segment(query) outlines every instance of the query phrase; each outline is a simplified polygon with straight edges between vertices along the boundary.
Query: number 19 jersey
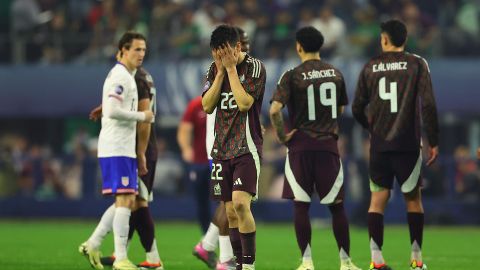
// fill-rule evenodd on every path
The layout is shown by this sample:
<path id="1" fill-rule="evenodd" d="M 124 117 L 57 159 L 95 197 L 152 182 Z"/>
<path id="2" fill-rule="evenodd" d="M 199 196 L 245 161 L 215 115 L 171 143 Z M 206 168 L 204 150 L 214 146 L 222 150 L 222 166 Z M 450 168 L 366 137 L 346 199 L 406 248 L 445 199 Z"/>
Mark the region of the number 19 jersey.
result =
<path id="1" fill-rule="evenodd" d="M 278 82 L 277 87 L 273 94 L 272 101 L 276 101 L 286 105 L 288 110 L 290 128 L 299 130 L 288 144 L 290 152 L 297 150 L 301 151 L 310 150 L 329 151 L 337 153 L 336 140 L 329 140 L 332 138 L 337 138 L 338 128 L 337 120 L 340 114 L 340 107 L 348 104 L 348 99 L 344 79 L 342 73 L 331 65 L 320 60 L 308 60 L 296 67 L 284 73 Z"/>
<path id="2" fill-rule="evenodd" d="M 419 151 L 421 134 L 420 126 L 422 117 L 430 146 L 438 145 L 438 124 L 436 107 L 428 64 L 424 59 L 416 55 L 405 52 L 386 52 L 371 59 L 364 67 L 360 74 L 352 110 L 354 116 L 361 125 L 369 129 L 371 136 L 371 146 L 374 151 Z"/>

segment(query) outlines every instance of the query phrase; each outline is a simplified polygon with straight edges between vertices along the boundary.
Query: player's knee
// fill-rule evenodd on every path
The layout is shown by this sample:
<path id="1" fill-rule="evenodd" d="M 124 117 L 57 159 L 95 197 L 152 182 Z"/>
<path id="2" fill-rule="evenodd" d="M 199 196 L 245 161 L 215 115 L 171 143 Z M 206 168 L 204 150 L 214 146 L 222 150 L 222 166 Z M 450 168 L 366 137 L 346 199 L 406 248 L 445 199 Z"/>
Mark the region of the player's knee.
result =
<path id="1" fill-rule="evenodd" d="M 238 215 L 239 215 L 248 211 L 249 211 L 250 207 L 250 203 L 244 200 L 238 200 L 233 202 L 233 207 Z"/>

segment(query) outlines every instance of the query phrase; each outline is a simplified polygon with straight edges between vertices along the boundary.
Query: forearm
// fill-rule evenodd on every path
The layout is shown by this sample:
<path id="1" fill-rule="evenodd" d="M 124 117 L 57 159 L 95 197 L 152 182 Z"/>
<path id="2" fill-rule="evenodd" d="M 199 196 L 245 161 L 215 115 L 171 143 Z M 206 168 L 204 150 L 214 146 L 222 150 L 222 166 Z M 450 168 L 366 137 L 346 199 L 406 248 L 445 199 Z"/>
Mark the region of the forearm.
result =
<path id="1" fill-rule="evenodd" d="M 283 116 L 281 112 L 279 111 L 277 112 L 272 112 L 270 113 L 270 117 L 272 125 L 275 130 L 276 134 L 278 138 L 281 142 L 285 141 L 286 134 L 285 133 Z"/>
<path id="2" fill-rule="evenodd" d="M 207 92 L 203 95 L 202 100 L 202 106 L 205 112 L 209 114 L 213 112 L 216 107 L 220 97 L 221 90 L 221 86 L 225 75 L 224 72 L 218 72 L 212 84 Z"/>
<path id="3" fill-rule="evenodd" d="M 179 128 L 177 134 L 177 141 L 180 148 L 182 152 L 190 148 L 191 148 L 192 136 L 192 130 L 193 128 L 190 123 L 187 123 L 184 122 L 180 123 Z"/>
<path id="4" fill-rule="evenodd" d="M 150 134 L 151 130 L 151 124 L 147 123 L 138 123 L 137 126 L 137 155 L 141 154 L 145 154 L 148 144 Z"/>
<path id="5" fill-rule="evenodd" d="M 248 111 L 253 104 L 254 102 L 254 98 L 246 92 L 241 83 L 238 76 L 236 67 L 231 67 L 233 68 L 228 68 L 227 71 L 228 76 L 233 95 L 236 102 L 239 110 L 243 112 Z"/>
<path id="6" fill-rule="evenodd" d="M 106 106 L 103 106 L 103 110 L 106 117 L 117 120 L 138 121 L 144 121 L 146 116 L 145 117 L 145 113 L 126 110 L 121 108 L 120 106 L 120 102 L 118 101 L 114 98 L 109 98 L 108 97 Z"/>

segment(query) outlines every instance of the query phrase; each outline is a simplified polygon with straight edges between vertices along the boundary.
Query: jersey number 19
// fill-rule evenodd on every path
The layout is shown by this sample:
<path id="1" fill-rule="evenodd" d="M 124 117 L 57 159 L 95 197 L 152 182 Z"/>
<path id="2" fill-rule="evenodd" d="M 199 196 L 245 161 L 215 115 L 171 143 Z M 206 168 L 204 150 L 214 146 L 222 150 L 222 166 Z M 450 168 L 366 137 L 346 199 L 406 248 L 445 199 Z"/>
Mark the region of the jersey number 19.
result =
<path id="1" fill-rule="evenodd" d="M 331 107 L 331 115 L 332 119 L 337 119 L 337 106 L 336 87 L 335 83 L 331 82 L 326 82 L 321 84 L 320 85 L 319 89 L 320 102 L 322 105 Z M 310 84 L 307 89 L 308 107 L 308 119 L 311 121 L 316 121 L 315 97 L 314 90 L 314 85 Z M 331 95 L 327 95 L 328 92 Z"/>

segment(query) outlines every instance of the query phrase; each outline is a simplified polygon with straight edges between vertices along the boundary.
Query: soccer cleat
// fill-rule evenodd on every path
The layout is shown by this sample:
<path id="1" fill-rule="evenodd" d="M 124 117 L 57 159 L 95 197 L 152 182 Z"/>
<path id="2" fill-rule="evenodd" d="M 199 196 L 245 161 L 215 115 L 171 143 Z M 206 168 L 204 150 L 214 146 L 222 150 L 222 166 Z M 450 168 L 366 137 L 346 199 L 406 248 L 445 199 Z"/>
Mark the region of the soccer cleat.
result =
<path id="1" fill-rule="evenodd" d="M 236 268 L 236 262 L 235 258 L 231 258 L 231 259 L 225 262 L 221 263 L 220 260 L 218 263 L 217 261 L 216 268 L 214 269 L 219 270 L 235 270 Z"/>
<path id="2" fill-rule="evenodd" d="M 380 264 L 376 264 L 373 262 L 371 262 L 369 269 L 370 270 L 394 270 L 385 264 L 386 263 Z"/>
<path id="3" fill-rule="evenodd" d="M 114 270 L 138 270 L 139 268 L 129 260 L 128 259 L 124 259 L 120 261 L 115 261 L 112 268 Z"/>
<path id="4" fill-rule="evenodd" d="M 101 264 L 105 266 L 112 266 L 115 260 L 115 256 L 112 254 L 111 256 L 105 257 L 101 257 L 100 260 Z"/>
<path id="5" fill-rule="evenodd" d="M 303 261 L 301 265 L 296 269 L 298 270 L 314 270 L 314 265 L 312 260 L 305 260 L 307 261 Z"/>
<path id="6" fill-rule="evenodd" d="M 97 249 L 91 248 L 88 244 L 88 242 L 84 242 L 79 246 L 78 250 L 80 254 L 86 257 L 91 266 L 95 269 L 100 270 L 104 269 L 104 268 L 100 260 L 101 254 L 101 252 Z"/>
<path id="7" fill-rule="evenodd" d="M 201 242 L 199 242 L 194 248 L 192 254 L 205 263 L 206 263 L 209 268 L 214 269 L 215 269 L 217 258 L 216 260 L 217 257 L 214 251 L 208 251 L 203 248 L 201 244 Z"/>
<path id="8" fill-rule="evenodd" d="M 410 265 L 410 269 L 413 270 L 427 270 L 427 265 L 422 262 L 414 260 L 413 259 Z"/>
<path id="9" fill-rule="evenodd" d="M 255 270 L 255 268 L 254 264 L 242 264 L 242 270 Z"/>
<path id="10" fill-rule="evenodd" d="M 163 265 L 161 261 L 158 263 L 151 263 L 147 261 L 144 261 L 138 265 L 138 268 L 142 270 L 152 269 L 159 270 L 164 270 Z"/>
<path id="11" fill-rule="evenodd" d="M 340 270 L 361 270 L 361 268 L 360 268 L 353 264 L 354 263 L 350 260 L 352 259 L 349 259 L 341 262 Z"/>

